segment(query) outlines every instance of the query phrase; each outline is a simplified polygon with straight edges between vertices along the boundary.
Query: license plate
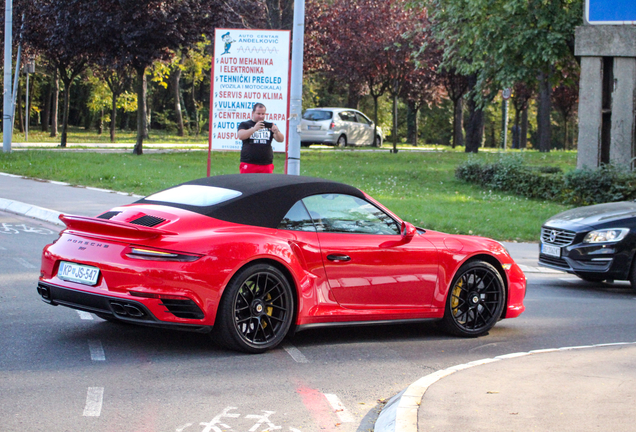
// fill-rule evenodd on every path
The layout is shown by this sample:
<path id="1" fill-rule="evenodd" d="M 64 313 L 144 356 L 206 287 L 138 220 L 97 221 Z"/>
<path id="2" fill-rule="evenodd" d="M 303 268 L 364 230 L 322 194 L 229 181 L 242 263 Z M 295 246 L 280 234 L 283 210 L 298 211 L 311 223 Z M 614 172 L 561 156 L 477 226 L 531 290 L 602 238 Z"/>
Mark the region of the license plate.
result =
<path id="1" fill-rule="evenodd" d="M 63 261 L 60 265 L 57 276 L 61 279 L 88 285 L 96 285 L 99 275 L 99 269 L 89 266 Z"/>
<path id="2" fill-rule="evenodd" d="M 541 246 L 541 253 L 552 256 L 556 257 L 560 257 L 561 255 L 561 249 L 560 247 L 543 244 Z"/>
<path id="3" fill-rule="evenodd" d="M 321 126 L 308 126 L 308 130 L 320 130 L 321 128 Z"/>

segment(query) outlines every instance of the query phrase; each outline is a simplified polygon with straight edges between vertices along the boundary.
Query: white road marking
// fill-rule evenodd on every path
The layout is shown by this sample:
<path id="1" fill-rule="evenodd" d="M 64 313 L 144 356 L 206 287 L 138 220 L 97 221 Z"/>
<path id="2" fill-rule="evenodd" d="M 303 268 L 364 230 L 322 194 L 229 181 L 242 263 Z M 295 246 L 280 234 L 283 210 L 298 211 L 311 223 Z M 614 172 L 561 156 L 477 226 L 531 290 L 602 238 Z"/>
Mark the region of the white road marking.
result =
<path id="1" fill-rule="evenodd" d="M 6 252 L 7 249 L 1 246 L 0 245 L 0 250 L 5 250 Z"/>
<path id="2" fill-rule="evenodd" d="M 335 394 L 323 394 L 326 398 L 335 411 L 340 420 L 344 423 L 350 423 L 355 422 L 355 420 L 349 411 L 345 407 L 340 400 Z"/>
<path id="3" fill-rule="evenodd" d="M 94 319 L 91 313 L 83 311 L 76 310 L 76 311 L 81 319 L 84 320 L 94 320 Z"/>
<path id="4" fill-rule="evenodd" d="M 89 340 L 88 343 L 91 356 L 91 360 L 96 361 L 105 361 L 105 355 L 101 341 L 97 340 Z"/>
<path id="5" fill-rule="evenodd" d="M 86 403 L 83 414 L 83 416 L 90 417 L 100 417 L 103 401 L 104 387 L 89 387 L 87 392 Z"/>
<path id="6" fill-rule="evenodd" d="M 24 267 L 28 269 L 35 269 L 36 267 L 27 261 L 23 258 L 19 257 L 13 257 L 14 260 L 18 263 Z"/>
<path id="7" fill-rule="evenodd" d="M 281 345 L 285 351 L 297 362 L 300 363 L 309 363 L 308 359 L 294 346 L 290 343 L 289 342 L 285 342 Z"/>

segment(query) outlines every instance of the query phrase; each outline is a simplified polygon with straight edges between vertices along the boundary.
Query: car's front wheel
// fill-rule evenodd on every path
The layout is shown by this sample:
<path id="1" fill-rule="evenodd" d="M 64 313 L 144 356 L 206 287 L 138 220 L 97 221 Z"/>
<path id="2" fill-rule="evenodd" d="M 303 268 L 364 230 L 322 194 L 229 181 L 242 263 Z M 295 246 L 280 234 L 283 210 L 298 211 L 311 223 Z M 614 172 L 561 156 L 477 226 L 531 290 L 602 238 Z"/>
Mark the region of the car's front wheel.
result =
<path id="1" fill-rule="evenodd" d="M 291 287 L 285 275 L 274 266 L 267 264 L 253 264 L 239 271 L 227 286 L 222 298 L 213 334 L 217 341 L 228 348 L 249 353 L 262 353 L 275 347 L 283 340 L 291 326 L 294 313 L 294 299 Z"/>
<path id="2" fill-rule="evenodd" d="M 447 297 L 444 318 L 439 322 L 441 329 L 456 336 L 469 337 L 476 337 L 486 334 L 497 322 L 500 318 L 506 303 L 504 283 L 500 273 L 490 264 L 483 261 L 472 261 L 462 266 L 455 276 L 449 290 Z"/>

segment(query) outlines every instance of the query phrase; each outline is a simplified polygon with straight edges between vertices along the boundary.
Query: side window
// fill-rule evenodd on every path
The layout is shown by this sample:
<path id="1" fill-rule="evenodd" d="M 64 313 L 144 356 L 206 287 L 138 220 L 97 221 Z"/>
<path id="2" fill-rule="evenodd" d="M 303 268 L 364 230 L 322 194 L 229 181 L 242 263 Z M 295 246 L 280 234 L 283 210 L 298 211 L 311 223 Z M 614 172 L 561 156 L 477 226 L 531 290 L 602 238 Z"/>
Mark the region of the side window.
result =
<path id="1" fill-rule="evenodd" d="M 278 229 L 300 231 L 316 231 L 313 221 L 302 202 L 303 201 L 299 201 L 294 204 L 281 221 L 278 227 Z"/>
<path id="2" fill-rule="evenodd" d="M 400 227 L 392 218 L 372 204 L 362 199 L 353 196 L 341 194 L 323 194 L 307 197 L 302 200 L 314 221 L 319 232 L 346 233 L 385 235 L 400 235 Z"/>
<path id="3" fill-rule="evenodd" d="M 371 121 L 363 115 L 359 113 L 356 113 L 356 115 L 358 123 L 369 125 L 371 124 Z"/>
<path id="4" fill-rule="evenodd" d="M 340 118 L 344 121 L 352 122 L 356 122 L 355 117 L 351 112 L 344 111 L 340 113 L 339 114 Z"/>

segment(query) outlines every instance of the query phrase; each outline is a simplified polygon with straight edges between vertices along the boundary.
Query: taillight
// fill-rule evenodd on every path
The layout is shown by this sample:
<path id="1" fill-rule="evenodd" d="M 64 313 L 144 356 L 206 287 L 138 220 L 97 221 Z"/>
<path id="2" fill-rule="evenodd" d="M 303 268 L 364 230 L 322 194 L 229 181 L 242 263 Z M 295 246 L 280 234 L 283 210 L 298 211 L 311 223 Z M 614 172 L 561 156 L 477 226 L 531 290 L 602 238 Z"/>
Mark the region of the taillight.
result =
<path id="1" fill-rule="evenodd" d="M 168 261 L 190 262 L 198 260 L 202 256 L 174 252 L 155 249 L 131 247 L 129 252 L 125 255 L 130 258 L 147 260 Z"/>
<path id="2" fill-rule="evenodd" d="M 335 122 L 331 122 L 330 127 L 329 125 L 329 129 L 335 129 Z"/>

